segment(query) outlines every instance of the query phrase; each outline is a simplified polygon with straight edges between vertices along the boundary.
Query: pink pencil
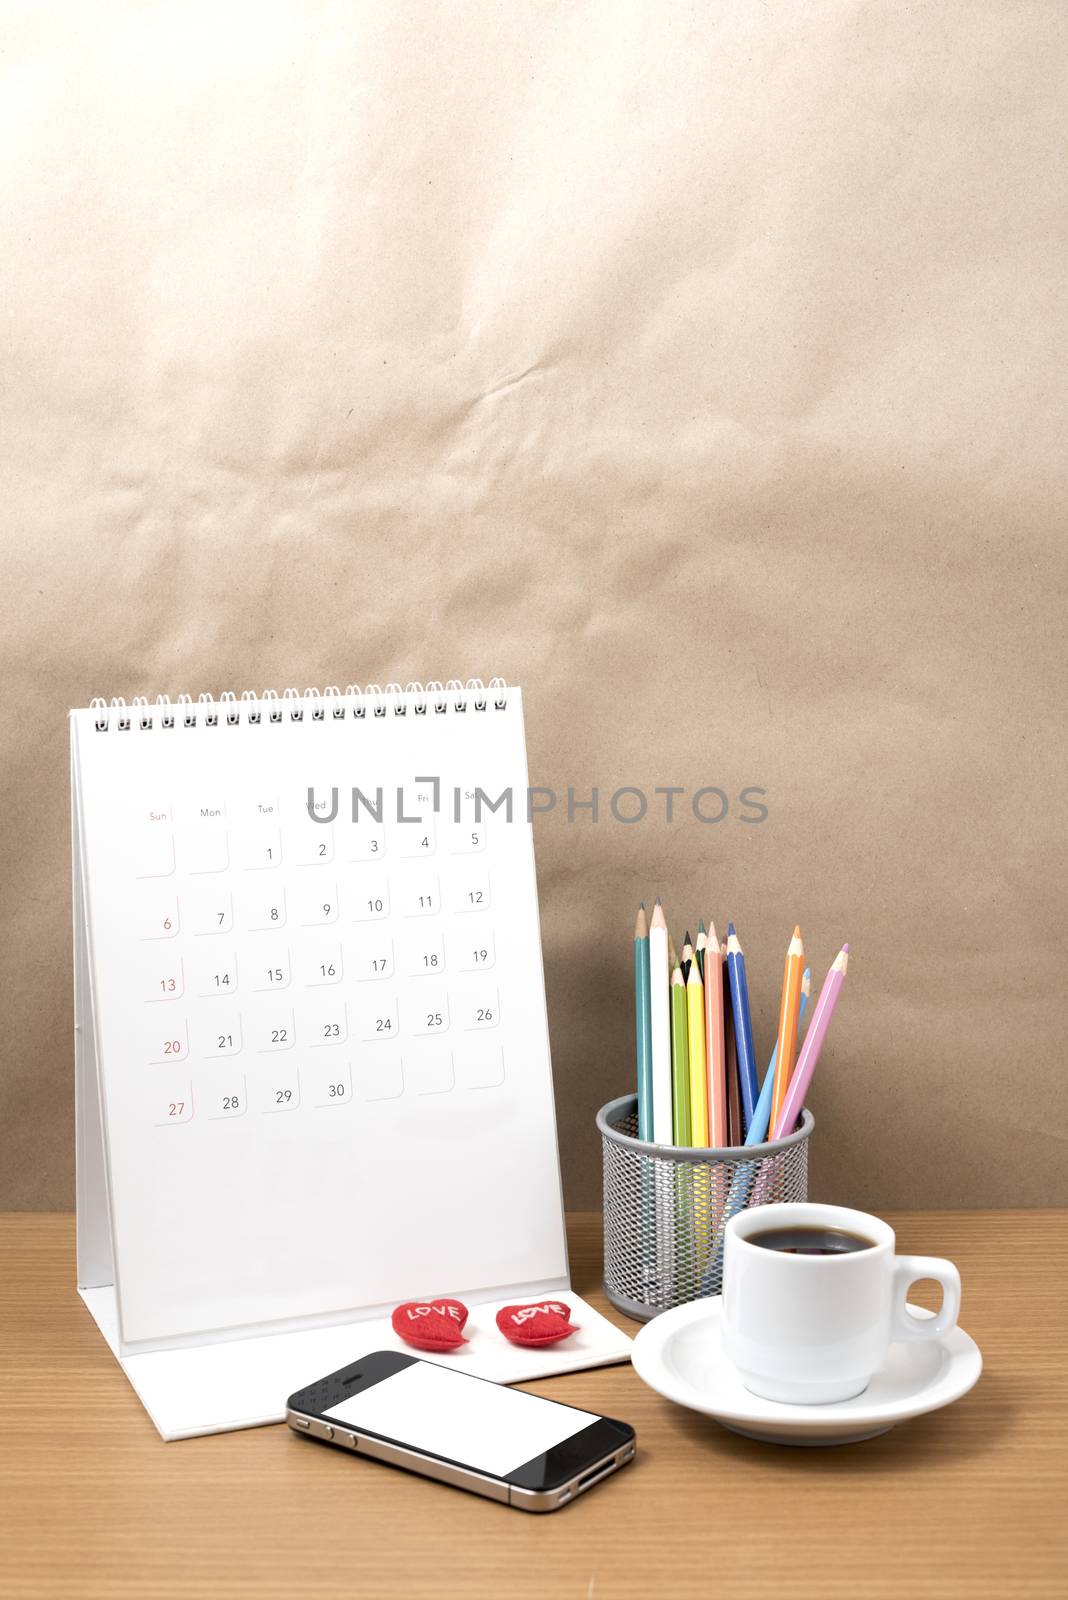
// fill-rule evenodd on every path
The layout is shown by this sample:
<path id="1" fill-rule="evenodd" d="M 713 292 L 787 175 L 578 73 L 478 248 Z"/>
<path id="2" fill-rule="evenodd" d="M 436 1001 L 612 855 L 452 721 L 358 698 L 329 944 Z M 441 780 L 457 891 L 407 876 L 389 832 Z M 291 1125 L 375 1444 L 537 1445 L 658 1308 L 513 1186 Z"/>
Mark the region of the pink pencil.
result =
<path id="1" fill-rule="evenodd" d="M 777 1121 L 772 1134 L 772 1139 L 778 1139 L 793 1131 L 803 1108 L 804 1102 L 835 1008 L 847 972 L 849 945 L 845 944 L 827 973 L 806 1032 L 799 1056 Z"/>

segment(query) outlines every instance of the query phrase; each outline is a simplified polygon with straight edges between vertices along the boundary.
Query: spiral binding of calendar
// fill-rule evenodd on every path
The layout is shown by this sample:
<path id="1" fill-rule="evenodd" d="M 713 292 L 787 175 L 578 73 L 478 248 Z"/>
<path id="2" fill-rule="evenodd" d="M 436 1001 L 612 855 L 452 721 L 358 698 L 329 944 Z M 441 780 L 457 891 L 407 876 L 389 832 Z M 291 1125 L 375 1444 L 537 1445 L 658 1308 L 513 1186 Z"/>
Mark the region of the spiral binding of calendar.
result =
<path id="1" fill-rule="evenodd" d="M 416 716 L 438 716 L 507 709 L 509 688 L 503 678 L 493 677 L 486 686 L 481 679 L 396 683 L 357 686 L 296 689 L 255 691 L 225 692 L 216 700 L 209 694 L 200 694 L 196 702 L 189 694 L 180 694 L 173 704 L 167 695 L 158 695 L 153 703 L 146 696 L 136 696 L 129 704 L 121 697 L 91 699 L 90 710 L 96 713 L 95 731 L 142 729 L 184 727 L 272 723 L 334 720 Z"/>

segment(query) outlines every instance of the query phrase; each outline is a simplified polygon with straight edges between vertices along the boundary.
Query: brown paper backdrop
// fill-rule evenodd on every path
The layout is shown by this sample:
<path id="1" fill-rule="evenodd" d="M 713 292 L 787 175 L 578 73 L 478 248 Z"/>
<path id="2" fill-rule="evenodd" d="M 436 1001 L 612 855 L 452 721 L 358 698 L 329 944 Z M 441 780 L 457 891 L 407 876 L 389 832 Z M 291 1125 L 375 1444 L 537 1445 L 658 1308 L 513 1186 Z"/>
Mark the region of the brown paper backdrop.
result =
<path id="1" fill-rule="evenodd" d="M 197 691 L 500 672 L 525 687 L 532 782 L 558 787 L 763 786 L 767 822 L 539 823 L 537 850 L 563 1162 L 570 1204 L 599 1203 L 595 1108 L 631 1082 L 630 935 L 638 895 L 664 894 L 678 938 L 702 914 L 736 918 L 748 951 L 761 1055 L 770 1047 L 784 945 L 797 918 L 818 978 L 843 937 L 855 952 L 846 994 L 817 1080 L 814 1194 L 882 1207 L 1068 1203 L 1064 1039 L 1064 256 L 1065 18 L 1060 4 L 639 3 L 126 5 L 5 8 L 2 459 L 4 463 L 1 1207 L 69 1207 L 73 1156 L 66 708 L 94 694 Z"/>

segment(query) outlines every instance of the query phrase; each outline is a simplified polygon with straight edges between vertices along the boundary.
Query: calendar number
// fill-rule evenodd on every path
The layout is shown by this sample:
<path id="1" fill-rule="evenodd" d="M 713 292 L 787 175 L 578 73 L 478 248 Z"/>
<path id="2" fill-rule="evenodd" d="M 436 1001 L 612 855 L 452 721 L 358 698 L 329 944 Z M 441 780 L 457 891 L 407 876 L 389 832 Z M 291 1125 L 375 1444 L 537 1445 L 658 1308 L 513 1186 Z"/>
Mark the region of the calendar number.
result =
<path id="1" fill-rule="evenodd" d="M 188 1031 L 184 1021 L 171 1018 L 166 1031 L 156 1031 L 150 1028 L 145 1040 L 146 1046 L 144 1053 L 145 1059 L 151 1063 L 170 1064 L 186 1058 L 188 1054 Z"/>
<path id="2" fill-rule="evenodd" d="M 399 823 L 396 829 L 391 831 L 398 855 L 403 858 L 415 858 L 432 854 L 436 846 L 435 832 L 432 820 L 425 820 L 419 823 Z M 410 803 L 414 805 L 414 799 L 409 797 Z"/>
<path id="3" fill-rule="evenodd" d="M 150 967 L 145 996 L 149 1001 L 168 1003 L 184 994 L 184 968 L 180 961 L 175 966 L 170 966 L 161 971 L 157 967 L 154 972 Z"/>
<path id="4" fill-rule="evenodd" d="M 207 1018 L 204 1026 L 197 1030 L 197 1049 L 200 1054 L 207 1058 L 239 1054 L 243 1045 L 241 1016 L 235 1011 L 223 1011 L 221 1015 Z M 210 1010 L 218 1013 L 218 1004 L 213 1004 Z"/>
<path id="5" fill-rule="evenodd" d="M 450 936 L 450 958 L 457 969 L 463 971 L 485 971 L 495 965 L 495 945 L 492 931 L 483 924 L 475 935 L 466 938 L 456 935 Z"/>
<path id="6" fill-rule="evenodd" d="M 251 1026 L 251 1047 L 258 1052 L 278 1052 L 291 1050 L 295 1042 L 294 1020 L 292 1010 L 280 1010 L 273 1007 L 265 1016 L 253 1019 Z"/>
<path id="7" fill-rule="evenodd" d="M 207 1105 L 209 1118 L 213 1120 L 243 1116 L 247 1110 L 247 1101 L 244 1078 L 233 1078 L 228 1082 L 220 1086 L 217 1082 L 209 1087 L 209 1079 L 200 1082 L 200 1097 L 202 1110 Z"/>
<path id="8" fill-rule="evenodd" d="M 390 915 L 390 883 L 385 873 L 378 867 L 367 869 L 357 867 L 348 869 L 346 881 L 340 885 L 340 899 L 348 919 L 357 922 L 364 922 L 386 918 Z"/>
<path id="9" fill-rule="evenodd" d="M 287 825 L 287 845 L 291 859 L 304 866 L 316 866 L 333 860 L 334 850 L 334 830 L 332 824 L 324 822 L 305 820 Z"/>
<path id="10" fill-rule="evenodd" d="M 348 1038 L 348 1024 L 347 1009 L 344 1003 L 325 1003 L 316 999 L 309 999 L 300 1006 L 298 1017 L 302 1038 L 313 1048 L 331 1049 Z"/>
<path id="11" fill-rule="evenodd" d="M 398 1020 L 396 1002 L 390 998 L 372 994 L 369 990 L 366 1002 L 353 1007 L 356 1013 L 355 1028 L 358 1037 L 369 1042 L 388 1040 L 397 1036 L 398 1030 Z"/>
<path id="12" fill-rule="evenodd" d="M 251 892 L 241 896 L 241 922 L 248 931 L 276 931 L 287 923 L 287 906 L 285 892 L 275 884 L 268 892 Z"/>
<path id="13" fill-rule="evenodd" d="M 499 997 L 495 991 L 472 994 L 470 1000 L 464 1004 L 461 1014 L 461 1025 L 468 1030 L 493 1029 L 499 1025 Z"/>
<path id="14" fill-rule="evenodd" d="M 448 994 L 445 988 L 439 984 L 428 985 L 421 984 L 410 986 L 410 991 L 404 995 L 402 1016 L 403 1030 L 406 1035 L 423 1035 L 445 1032 L 449 1027 L 449 1011 Z"/>
<path id="15" fill-rule="evenodd" d="M 231 894 L 216 887 L 209 889 L 201 887 L 190 892 L 186 910 L 186 918 L 190 931 L 197 937 L 207 936 L 231 932 L 233 925 L 233 907 Z"/>
<path id="16" fill-rule="evenodd" d="M 309 1085 L 308 1096 L 313 1106 L 338 1108 L 349 1105 L 353 1099 L 351 1073 L 348 1065 L 340 1065 L 333 1060 L 329 1066 L 311 1073 L 305 1073 L 305 1082 Z"/>
<path id="17" fill-rule="evenodd" d="M 252 1108 L 261 1113 L 276 1114 L 298 1109 L 301 1103 L 300 1078 L 297 1069 L 273 1071 L 261 1081 L 252 1080 Z"/>
<path id="18" fill-rule="evenodd" d="M 452 912 L 465 913 L 483 911 L 489 908 L 491 900 L 489 876 L 485 872 L 468 870 L 451 878 L 449 885 L 448 907 Z"/>
<path id="19" fill-rule="evenodd" d="M 416 917 L 435 915 L 440 909 L 440 896 L 436 878 L 422 877 L 420 881 L 415 882 L 399 891 L 400 908 L 405 915 Z"/>
<path id="20" fill-rule="evenodd" d="M 187 1081 L 179 1080 L 153 1090 L 154 1106 L 152 1119 L 157 1126 L 173 1126 L 189 1122 L 193 1116 L 193 1104 L 192 1085 Z"/>
<path id="21" fill-rule="evenodd" d="M 236 956 L 229 950 L 204 946 L 195 953 L 197 958 L 194 965 L 194 989 L 199 996 L 206 997 L 231 996 L 238 989 L 238 973 Z"/>
<path id="22" fill-rule="evenodd" d="M 173 938 L 178 932 L 180 924 L 178 901 L 172 897 L 160 898 L 157 892 L 149 891 L 139 905 L 137 921 L 138 937 L 142 941 Z"/>
<path id="23" fill-rule="evenodd" d="M 263 965 L 254 971 L 252 987 L 261 992 L 286 988 L 290 984 L 291 976 L 289 953 L 288 949 L 268 945 L 262 952 L 266 959 Z"/>

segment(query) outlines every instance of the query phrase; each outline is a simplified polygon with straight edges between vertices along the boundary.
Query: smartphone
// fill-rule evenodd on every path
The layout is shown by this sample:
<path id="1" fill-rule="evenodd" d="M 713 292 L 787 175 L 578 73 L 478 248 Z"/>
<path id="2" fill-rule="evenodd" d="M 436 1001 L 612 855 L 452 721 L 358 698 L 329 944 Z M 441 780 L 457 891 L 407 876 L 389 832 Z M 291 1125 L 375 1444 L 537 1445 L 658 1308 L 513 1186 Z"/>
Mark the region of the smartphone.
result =
<path id="1" fill-rule="evenodd" d="M 295 1432 L 484 1496 L 504 1504 L 536 1513 L 558 1509 L 633 1459 L 636 1433 L 629 1425 L 485 1380 L 395 1350 L 376 1351 L 293 1394 L 288 1400 L 286 1421 Z"/>

